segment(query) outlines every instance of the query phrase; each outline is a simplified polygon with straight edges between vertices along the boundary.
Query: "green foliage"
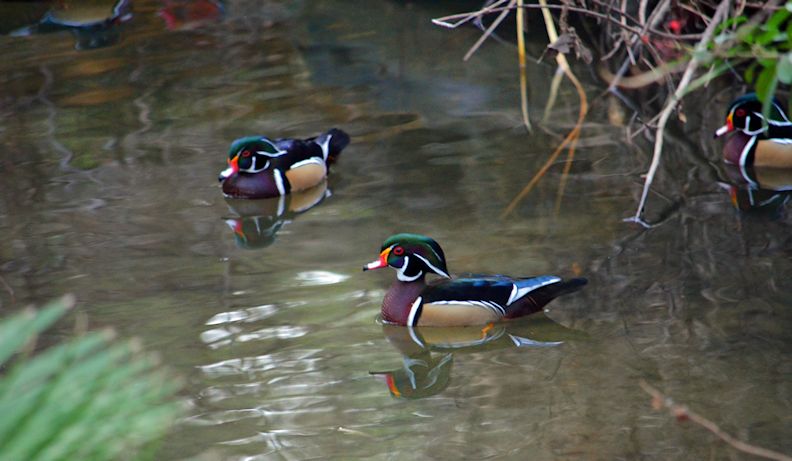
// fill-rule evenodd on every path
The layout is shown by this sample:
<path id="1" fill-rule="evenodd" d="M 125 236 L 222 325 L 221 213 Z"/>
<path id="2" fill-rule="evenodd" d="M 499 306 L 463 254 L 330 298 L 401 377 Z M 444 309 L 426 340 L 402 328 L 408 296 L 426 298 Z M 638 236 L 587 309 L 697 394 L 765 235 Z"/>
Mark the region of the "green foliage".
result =
<path id="1" fill-rule="evenodd" d="M 69 297 L 48 304 L 38 312 L 26 311 L 6 319 L 0 325 L 0 365 L 5 372 L 0 377 L 0 460 L 84 460 L 133 459 L 140 458 L 140 450 L 163 436 L 180 412 L 180 406 L 171 399 L 179 385 L 156 368 L 156 361 L 142 354 L 133 342 L 115 342 L 109 332 L 94 332 L 60 343 L 30 357 L 18 353 L 39 334 L 61 318 L 73 303 Z"/>
<path id="2" fill-rule="evenodd" d="M 712 40 L 708 49 L 713 66 L 720 71 L 708 76 L 708 80 L 738 64 L 747 64 L 744 76 L 747 82 L 753 85 L 758 96 L 763 103 L 765 115 L 769 113 L 771 102 L 779 83 L 788 84 L 792 83 L 792 39 L 789 34 L 792 30 L 792 1 L 788 1 L 785 6 L 776 10 L 765 21 L 759 20 L 765 12 L 760 11 L 755 18 L 748 19 L 744 16 L 731 18 L 723 23 Z"/>

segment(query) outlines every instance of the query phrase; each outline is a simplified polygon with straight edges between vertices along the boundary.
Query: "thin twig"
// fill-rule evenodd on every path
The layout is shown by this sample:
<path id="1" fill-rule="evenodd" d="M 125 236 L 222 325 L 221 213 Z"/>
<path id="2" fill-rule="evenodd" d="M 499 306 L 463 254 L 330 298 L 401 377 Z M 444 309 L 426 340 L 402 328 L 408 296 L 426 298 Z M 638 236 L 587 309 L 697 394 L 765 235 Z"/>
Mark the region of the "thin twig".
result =
<path id="1" fill-rule="evenodd" d="M 657 410 L 665 408 L 679 421 L 689 420 L 703 427 L 735 449 L 739 451 L 763 458 L 781 461 L 792 461 L 792 457 L 778 452 L 744 442 L 738 439 L 719 428 L 717 424 L 710 420 L 689 410 L 685 405 L 678 404 L 642 379 L 639 383 L 642 389 L 652 397 L 652 407 Z"/>
<path id="2" fill-rule="evenodd" d="M 440 18 L 432 19 L 433 24 L 453 29 L 473 19 L 478 18 L 490 12 L 495 8 L 510 0 L 498 0 L 490 5 L 475 12 L 452 15 Z M 453 23 L 447 22 L 452 19 L 459 19 L 459 21 Z"/>
<path id="3" fill-rule="evenodd" d="M 516 2 L 516 0 L 511 0 L 508 7 L 504 9 L 498 17 L 493 22 L 476 42 L 469 50 L 464 56 L 463 60 L 466 61 L 474 54 L 483 43 L 493 32 L 497 27 L 509 13 L 510 9 Z"/>
<path id="4" fill-rule="evenodd" d="M 484 9 L 472 12 L 460 13 L 432 19 L 433 24 L 449 28 L 455 28 L 460 25 L 484 14 L 508 11 L 517 7 L 511 4 L 509 6 L 501 7 L 497 7 L 491 6 Z M 544 6 L 537 4 L 524 4 L 522 8 L 537 9 L 543 8 L 560 10 L 566 8 L 571 12 L 575 12 L 605 20 L 639 36 L 641 35 L 641 29 L 630 25 L 623 25 L 619 19 L 597 12 L 582 8 L 563 5 L 548 5 Z M 654 34 L 660 37 L 674 39 L 674 40 L 683 39 L 695 40 L 700 38 L 698 34 L 679 35 L 661 31 L 653 31 Z M 627 15 L 623 15 L 634 23 L 639 24 L 637 20 Z M 455 23 L 449 22 L 453 20 L 461 20 Z"/>
<path id="5" fill-rule="evenodd" d="M 699 56 L 703 54 L 712 35 L 724 16 L 730 4 L 730 0 L 722 0 L 713 16 L 712 20 L 704 32 L 702 38 L 696 46 L 691 59 L 674 93 L 668 100 L 660 116 L 656 133 L 653 158 L 645 181 L 643 190 L 635 216 L 626 220 L 643 224 L 642 218 L 649 189 L 656 173 L 662 154 L 664 130 L 670 116 L 682 96 L 700 62 Z"/>

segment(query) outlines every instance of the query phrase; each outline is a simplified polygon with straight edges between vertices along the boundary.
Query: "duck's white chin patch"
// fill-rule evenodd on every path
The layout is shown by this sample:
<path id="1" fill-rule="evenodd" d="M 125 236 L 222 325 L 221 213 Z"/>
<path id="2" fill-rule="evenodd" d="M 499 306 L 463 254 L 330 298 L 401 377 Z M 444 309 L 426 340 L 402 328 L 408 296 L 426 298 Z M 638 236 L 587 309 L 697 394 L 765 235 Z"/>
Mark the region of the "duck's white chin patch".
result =
<path id="1" fill-rule="evenodd" d="M 417 280 L 424 273 L 420 270 L 415 276 L 409 276 L 405 274 L 405 272 L 409 264 L 409 257 L 405 256 L 403 265 L 397 270 L 397 277 L 399 281 L 406 282 L 411 282 Z"/>

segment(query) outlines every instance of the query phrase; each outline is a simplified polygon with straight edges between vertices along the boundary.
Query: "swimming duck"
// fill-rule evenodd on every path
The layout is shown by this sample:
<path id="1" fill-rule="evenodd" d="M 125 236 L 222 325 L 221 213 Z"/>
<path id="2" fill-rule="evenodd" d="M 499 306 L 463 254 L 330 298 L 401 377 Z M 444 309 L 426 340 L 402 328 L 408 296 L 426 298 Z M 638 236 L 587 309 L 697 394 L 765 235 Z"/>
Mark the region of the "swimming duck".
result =
<path id="1" fill-rule="evenodd" d="M 731 132 L 736 133 L 725 142 L 723 150 L 724 161 L 745 168 L 753 166 L 783 168 L 792 168 L 792 125 L 780 103 L 775 97 L 772 102 L 769 117 L 764 125 L 765 118 L 762 114 L 762 103 L 755 93 L 749 93 L 735 100 L 728 109 L 725 125 L 716 130 L 715 137 L 719 137 Z"/>
<path id="2" fill-rule="evenodd" d="M 564 280 L 551 274 L 536 277 L 514 278 L 502 275 L 469 275 L 453 278 L 449 275 L 443 251 L 436 241 L 424 235 L 403 233 L 391 236 L 384 242 L 378 259 L 364 266 L 363 271 L 372 270 L 390 266 L 397 271 L 397 278 L 384 297 L 381 312 L 384 322 L 406 326 L 451 326 L 482 325 L 504 319 L 511 319 L 541 311 L 544 306 L 558 296 L 576 291 L 588 282 L 583 278 Z M 427 284 L 424 277 L 431 273 L 443 278 Z"/>
<path id="3" fill-rule="evenodd" d="M 303 140 L 290 138 L 273 140 L 263 136 L 250 136 L 237 139 L 231 144 L 228 155 L 228 168 L 221 172 L 218 179 L 222 184 L 223 193 L 229 197 L 254 199 L 275 197 L 285 195 L 292 191 L 305 190 L 318 184 L 326 177 L 329 166 L 349 143 L 350 137 L 340 129 L 332 129 L 320 135 Z"/>

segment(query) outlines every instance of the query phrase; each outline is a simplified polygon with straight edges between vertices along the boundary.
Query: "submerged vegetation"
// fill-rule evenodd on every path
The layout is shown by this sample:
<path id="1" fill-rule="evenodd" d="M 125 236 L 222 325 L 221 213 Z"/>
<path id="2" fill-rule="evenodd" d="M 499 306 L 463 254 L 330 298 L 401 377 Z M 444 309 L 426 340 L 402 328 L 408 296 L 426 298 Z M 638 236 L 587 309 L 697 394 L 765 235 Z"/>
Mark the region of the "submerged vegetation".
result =
<path id="1" fill-rule="evenodd" d="M 113 341 L 111 332 L 90 332 L 52 346 L 40 352 L 32 353 L 37 336 L 61 318 L 74 303 L 73 298 L 66 297 L 53 302 L 36 312 L 27 310 L 5 319 L 0 325 L 0 365 L 4 371 L 0 379 L 0 460 L 146 459 L 152 456 L 147 450 L 152 442 L 160 438 L 180 413 L 180 406 L 171 400 L 179 385 L 157 367 L 157 362 L 152 356 L 142 354 L 137 343 Z"/>
<path id="2" fill-rule="evenodd" d="M 525 10 L 540 10 L 549 41 L 547 48 L 555 53 L 559 69 L 545 112 L 552 106 L 561 77 L 565 75 L 575 86 L 580 99 L 580 115 L 577 123 L 535 176 L 504 211 L 506 216 L 530 191 L 564 149 L 568 151 L 566 173 L 569 168 L 589 104 L 585 93 L 563 54 L 572 54 L 590 64 L 594 59 L 589 47 L 595 49 L 599 62 L 594 66 L 608 89 L 636 113 L 632 119 L 642 124 L 631 136 L 648 129 L 654 131 L 654 152 L 639 204 L 631 221 L 650 226 L 643 218 L 647 196 L 662 156 L 664 131 L 671 115 L 675 113 L 681 122 L 685 123 L 685 116 L 678 106 L 684 96 L 727 74 L 754 88 L 764 104 L 765 113 L 769 113 L 770 102 L 779 89 L 779 84 L 792 84 L 792 40 L 789 36 L 792 3 L 775 0 L 762 3 L 731 0 L 675 2 L 669 0 L 632 2 L 592 0 L 568 0 L 550 3 L 546 0 L 531 4 L 518 0 L 492 0 L 479 10 L 435 19 L 434 24 L 452 28 L 471 22 L 486 30 L 464 57 L 469 58 L 511 12 L 516 10 L 518 55 L 521 72 L 520 80 L 524 123 L 530 131 L 526 100 L 524 25 Z M 635 101 L 629 92 L 655 85 L 658 90 L 650 100 Z M 489 15 L 496 15 L 487 27 L 483 26 Z"/>

